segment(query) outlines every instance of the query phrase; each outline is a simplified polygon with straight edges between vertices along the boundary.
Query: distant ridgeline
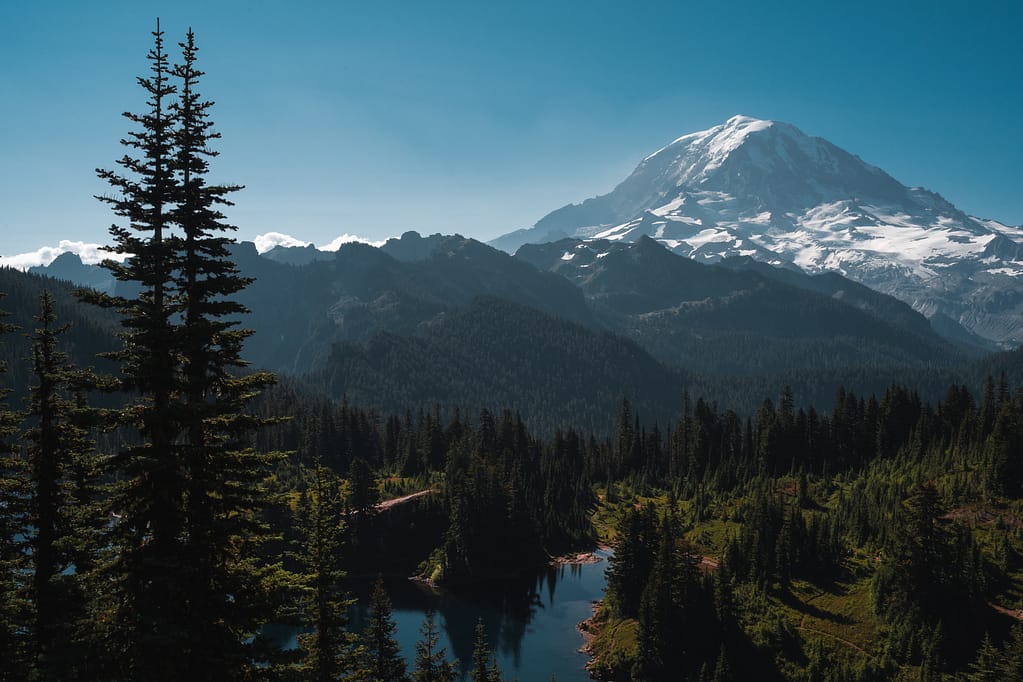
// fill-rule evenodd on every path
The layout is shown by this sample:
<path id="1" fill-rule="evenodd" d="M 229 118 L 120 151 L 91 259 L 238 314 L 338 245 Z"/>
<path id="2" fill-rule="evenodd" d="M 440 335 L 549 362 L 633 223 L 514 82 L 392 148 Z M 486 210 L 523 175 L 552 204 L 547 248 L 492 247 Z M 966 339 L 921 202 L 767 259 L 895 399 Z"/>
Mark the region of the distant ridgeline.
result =
<path id="1" fill-rule="evenodd" d="M 729 258 L 710 266 L 673 254 L 646 236 L 633 243 L 571 240 L 524 247 L 513 257 L 466 237 L 407 233 L 380 248 L 348 243 L 335 253 L 281 246 L 261 256 L 249 242 L 233 246 L 232 256 L 244 275 L 256 280 L 237 297 L 251 310 L 244 323 L 256 331 L 244 349 L 251 364 L 300 377 L 324 392 L 390 413 L 438 404 L 468 409 L 515 407 L 532 427 L 545 434 L 565 424 L 604 432 L 622 397 L 630 399 L 649 422 L 669 420 L 679 412 L 683 393 L 706 396 L 750 415 L 762 397 L 789 385 L 798 405 L 832 406 L 839 385 L 864 395 L 882 393 L 893 381 L 911 386 L 926 398 L 937 399 L 951 382 L 961 382 L 978 389 L 987 373 L 1007 372 L 1012 380 L 1023 373 L 1018 352 L 989 356 L 982 342 L 955 326 L 932 323 L 904 303 L 832 273 L 810 276 L 793 267 L 775 267 L 747 258 Z M 96 266 L 87 266 L 68 254 L 52 264 L 53 274 L 112 291 L 118 287 Z M 32 277 L 8 271 L 9 288 L 39 286 Z"/>

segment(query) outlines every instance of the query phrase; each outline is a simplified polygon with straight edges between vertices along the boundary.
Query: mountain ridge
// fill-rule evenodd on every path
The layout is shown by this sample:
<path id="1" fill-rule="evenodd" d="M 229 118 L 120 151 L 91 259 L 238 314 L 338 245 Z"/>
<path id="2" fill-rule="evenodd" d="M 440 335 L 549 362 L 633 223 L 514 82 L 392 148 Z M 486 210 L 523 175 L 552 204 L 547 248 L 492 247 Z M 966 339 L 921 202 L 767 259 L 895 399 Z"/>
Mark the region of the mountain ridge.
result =
<path id="1" fill-rule="evenodd" d="M 819 137 L 810 137 L 791 124 L 736 116 L 719 126 L 682 136 L 643 159 L 633 172 L 610 192 L 552 211 L 527 230 L 517 230 L 490 243 L 513 252 L 526 243 L 544 243 L 567 237 L 615 241 L 635 241 L 644 235 L 660 242 L 676 253 L 699 261 L 714 262 L 744 255 L 774 265 L 790 264 L 812 273 L 832 271 L 906 302 L 928 317 L 942 315 L 988 343 L 1010 348 L 1023 342 L 1023 297 L 1013 294 L 1023 273 L 1023 229 L 969 216 L 938 194 L 922 188 L 904 186 L 881 169 Z"/>
<path id="2" fill-rule="evenodd" d="M 839 385 L 869 396 L 897 380 L 936 396 L 972 360 L 936 335 L 923 317 L 908 306 L 836 275 L 810 276 L 793 267 L 781 270 L 746 258 L 705 265 L 672 253 L 651 237 L 637 243 L 584 240 L 535 247 L 532 260 L 526 248 L 514 258 L 464 236 L 406 234 L 398 246 L 402 261 L 383 248 L 359 244 L 346 245 L 330 260 L 295 266 L 261 255 L 251 242 L 231 246 L 232 256 L 243 275 L 256 278 L 238 299 L 253 311 L 241 323 L 255 332 L 246 345 L 245 357 L 256 366 L 306 378 L 322 389 L 387 410 L 396 409 L 403 394 L 427 407 L 440 400 L 465 407 L 516 408 L 547 430 L 579 418 L 594 426 L 611 417 L 620 397 L 630 397 L 654 420 L 665 416 L 683 389 L 753 411 L 759 398 L 789 384 L 798 400 L 826 406 Z M 45 279 L 9 270 L 11 291 Z M 1018 363 L 1015 355 L 994 366 Z"/>

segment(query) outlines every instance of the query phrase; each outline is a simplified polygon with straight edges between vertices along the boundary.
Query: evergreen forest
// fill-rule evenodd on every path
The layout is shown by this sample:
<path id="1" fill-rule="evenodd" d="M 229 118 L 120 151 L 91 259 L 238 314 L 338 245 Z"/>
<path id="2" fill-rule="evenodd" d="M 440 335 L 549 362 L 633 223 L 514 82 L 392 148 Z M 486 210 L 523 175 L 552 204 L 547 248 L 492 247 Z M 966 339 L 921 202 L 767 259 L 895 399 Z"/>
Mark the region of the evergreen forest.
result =
<path id="1" fill-rule="evenodd" d="M 756 329 L 698 338 L 676 335 L 678 321 L 656 320 L 624 337 L 588 328 L 589 317 L 558 314 L 581 296 L 561 283 L 529 291 L 537 305 L 499 295 L 472 297 L 419 336 L 401 337 L 367 327 L 366 344 L 337 343 L 316 370 L 274 373 L 248 361 L 245 347 L 266 342 L 246 326 L 248 293 L 261 285 L 242 271 L 227 214 L 240 187 L 213 181 L 217 139 L 194 33 L 169 47 L 157 23 L 137 111 L 125 114 L 124 156 L 100 171 L 114 219 L 104 267 L 121 286 L 105 291 L 8 270 L 0 272 L 2 389 L 0 411 L 0 680 L 355 680 L 369 682 L 503 681 L 512 678 L 497 662 L 497 634 L 478 622 L 471 658 L 457 661 L 440 641 L 441 624 L 431 611 L 423 622 L 414 657 L 402 657 L 385 576 L 412 576 L 428 590 L 480 585 L 601 546 L 608 549 L 606 593 L 582 629 L 595 680 L 643 681 L 1023 680 L 1023 393 L 1018 352 L 963 359 L 900 307 L 899 334 L 884 352 L 914 362 L 893 373 L 861 360 L 873 346 L 853 347 L 868 322 L 847 319 L 842 360 L 797 372 L 801 394 L 766 373 L 724 385 L 667 365 L 665 358 L 720 349 L 712 364 L 728 370 L 758 338 Z M 743 273 L 759 293 L 736 309 L 765 329 L 777 327 L 786 290 Z M 796 316 L 845 316 L 838 304 L 798 289 Z M 654 253 L 664 278 L 727 279 L 733 275 L 684 269 Z M 607 296 L 594 315 L 617 320 L 638 305 L 634 298 Z M 354 579 L 373 580 L 364 622 L 352 622 Z M 770 351 L 793 366 L 811 342 L 775 342 Z M 517 365 L 505 359 L 530 343 L 560 350 Z M 682 322 L 699 326 L 722 311 L 697 305 Z M 872 391 L 843 388 L 843 378 L 865 376 Z M 516 261 L 514 271 L 532 278 L 534 265 Z M 296 634 L 293 646 L 274 635 L 281 627 Z M 385 314 L 403 316 L 400 296 Z"/>

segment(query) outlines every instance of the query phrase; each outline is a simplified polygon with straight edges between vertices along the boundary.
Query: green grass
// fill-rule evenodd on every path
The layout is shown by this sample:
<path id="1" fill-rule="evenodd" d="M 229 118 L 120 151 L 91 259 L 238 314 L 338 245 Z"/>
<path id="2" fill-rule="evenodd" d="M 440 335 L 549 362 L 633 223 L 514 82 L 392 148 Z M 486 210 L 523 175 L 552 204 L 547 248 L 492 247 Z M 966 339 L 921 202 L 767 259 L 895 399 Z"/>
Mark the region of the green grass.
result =
<path id="1" fill-rule="evenodd" d="M 704 556 L 718 558 L 729 537 L 737 537 L 741 526 L 733 521 L 726 521 L 719 519 L 713 519 L 697 525 L 686 534 L 686 538 L 698 553 Z"/>
<path id="2" fill-rule="evenodd" d="M 768 587 L 766 593 L 751 585 L 738 585 L 736 596 L 742 626 L 753 645 L 765 652 L 773 651 L 779 672 L 789 679 L 800 679 L 805 673 L 806 653 L 818 645 L 824 648 L 833 661 L 880 664 L 885 661 L 883 625 L 873 611 L 872 581 L 877 567 L 874 547 L 861 547 L 845 559 L 841 578 L 827 583 L 795 579 L 787 590 L 776 584 Z M 1023 501 L 994 503 L 972 500 L 952 509 L 955 520 L 970 526 L 985 557 L 1005 570 L 1004 579 L 991 586 L 991 602 L 1009 609 L 1023 608 Z M 709 508 L 710 517 L 687 529 L 686 537 L 697 553 L 718 559 L 728 539 L 739 535 L 744 497 L 715 499 Z M 638 623 L 634 620 L 604 622 L 591 646 L 603 669 L 627 670 L 637 650 Z M 614 545 L 614 527 L 624 509 L 652 502 L 662 513 L 668 502 L 667 496 L 638 496 L 618 485 L 612 503 L 606 503 L 605 490 L 597 490 L 601 497 L 593 516 L 600 540 Z M 815 485 L 816 506 L 803 511 L 807 517 L 837 506 L 838 494 L 852 495 L 851 483 L 837 479 L 827 486 Z M 898 680 L 916 679 L 917 668 L 907 664 L 898 670 L 888 670 Z M 680 501 L 677 510 L 682 521 L 692 523 L 692 501 Z M 779 481 L 779 490 L 786 495 L 790 481 Z"/>
<path id="3" fill-rule="evenodd" d="M 593 657 L 593 667 L 598 679 L 607 679 L 611 676 L 610 671 L 615 670 L 629 669 L 631 661 L 636 658 L 638 651 L 639 623 L 633 619 L 599 621 L 596 635 L 590 645 L 591 653 Z"/>
<path id="4" fill-rule="evenodd" d="M 878 621 L 873 612 L 871 592 L 871 577 L 865 576 L 821 586 L 802 581 L 795 581 L 790 592 L 778 601 L 785 610 L 805 640 L 824 638 L 828 647 L 840 650 L 844 648 L 870 655 L 877 654 Z"/>

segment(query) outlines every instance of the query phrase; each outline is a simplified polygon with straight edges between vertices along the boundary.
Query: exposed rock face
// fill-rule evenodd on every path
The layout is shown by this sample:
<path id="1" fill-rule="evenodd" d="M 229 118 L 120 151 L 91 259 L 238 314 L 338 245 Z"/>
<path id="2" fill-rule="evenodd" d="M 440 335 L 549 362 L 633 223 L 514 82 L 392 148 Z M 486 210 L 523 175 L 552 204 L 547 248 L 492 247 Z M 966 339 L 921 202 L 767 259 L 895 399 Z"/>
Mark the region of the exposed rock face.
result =
<path id="1" fill-rule="evenodd" d="M 788 124 L 737 116 L 712 129 L 683 136 L 644 159 L 633 173 L 610 193 L 560 208 L 540 220 L 534 228 L 506 235 L 493 243 L 511 251 L 526 243 L 543 243 L 567 236 L 633 242 L 647 235 L 675 252 L 705 263 L 729 257 L 750 257 L 776 265 L 793 264 L 808 272 L 835 271 L 877 290 L 899 298 L 927 316 L 958 323 L 975 335 L 1009 348 L 1023 341 L 1023 229 L 966 215 L 940 196 L 924 189 L 906 187 L 880 169 L 822 139 L 810 137 Z"/>

